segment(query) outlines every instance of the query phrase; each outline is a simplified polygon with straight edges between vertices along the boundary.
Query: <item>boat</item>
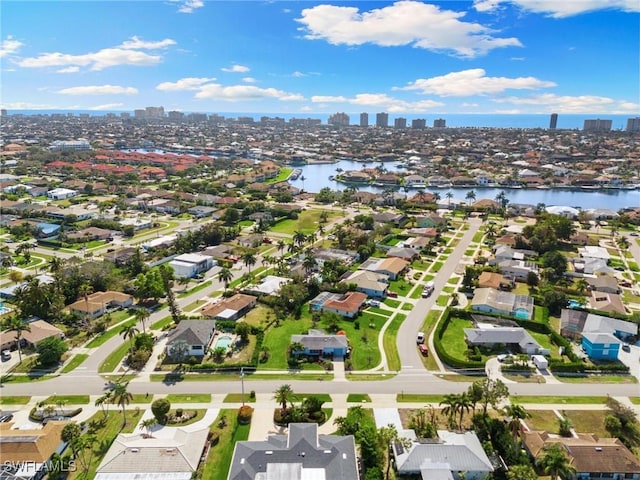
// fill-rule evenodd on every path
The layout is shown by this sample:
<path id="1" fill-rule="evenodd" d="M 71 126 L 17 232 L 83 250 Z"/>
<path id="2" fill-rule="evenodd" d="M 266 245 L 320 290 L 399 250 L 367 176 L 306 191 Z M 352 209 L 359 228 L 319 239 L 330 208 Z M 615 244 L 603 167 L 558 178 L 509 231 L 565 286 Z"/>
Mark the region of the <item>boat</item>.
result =
<path id="1" fill-rule="evenodd" d="M 294 169 L 290 176 L 290 179 L 293 180 L 297 180 L 302 173 L 302 170 L 298 168 L 297 168 L 295 169 Z"/>

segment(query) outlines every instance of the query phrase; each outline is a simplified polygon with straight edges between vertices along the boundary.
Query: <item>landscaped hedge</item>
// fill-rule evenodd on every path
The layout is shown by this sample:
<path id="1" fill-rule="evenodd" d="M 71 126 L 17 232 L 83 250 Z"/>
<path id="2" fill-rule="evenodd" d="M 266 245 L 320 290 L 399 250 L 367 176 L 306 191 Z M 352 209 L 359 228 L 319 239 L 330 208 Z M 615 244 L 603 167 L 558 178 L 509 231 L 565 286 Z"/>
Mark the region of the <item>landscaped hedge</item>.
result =
<path id="1" fill-rule="evenodd" d="M 473 369 L 484 368 L 484 362 L 478 361 L 468 361 L 460 359 L 450 355 L 446 352 L 442 343 L 442 337 L 450 321 L 451 315 L 451 309 L 447 307 L 444 312 L 443 317 L 435 332 L 434 339 L 434 346 L 439 357 L 442 361 L 452 367 L 466 369 Z M 467 314 L 466 312 L 456 309 L 454 315 L 463 318 L 467 315 L 459 315 L 459 313 Z"/>

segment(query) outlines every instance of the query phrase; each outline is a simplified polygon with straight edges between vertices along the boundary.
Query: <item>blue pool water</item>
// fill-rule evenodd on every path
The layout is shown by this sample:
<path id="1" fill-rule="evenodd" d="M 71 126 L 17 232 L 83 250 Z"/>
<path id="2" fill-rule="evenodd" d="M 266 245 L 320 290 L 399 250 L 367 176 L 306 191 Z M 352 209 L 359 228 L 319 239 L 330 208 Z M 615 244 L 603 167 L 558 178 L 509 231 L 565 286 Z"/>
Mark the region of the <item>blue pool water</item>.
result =
<path id="1" fill-rule="evenodd" d="M 568 302 L 568 307 L 571 308 L 581 308 L 582 306 L 582 304 L 576 300 L 572 299 L 571 298 Z"/>
<path id="2" fill-rule="evenodd" d="M 228 349 L 233 339 L 229 336 L 221 336 L 219 337 L 218 337 L 215 344 L 215 348 L 222 347 L 226 349 Z"/>

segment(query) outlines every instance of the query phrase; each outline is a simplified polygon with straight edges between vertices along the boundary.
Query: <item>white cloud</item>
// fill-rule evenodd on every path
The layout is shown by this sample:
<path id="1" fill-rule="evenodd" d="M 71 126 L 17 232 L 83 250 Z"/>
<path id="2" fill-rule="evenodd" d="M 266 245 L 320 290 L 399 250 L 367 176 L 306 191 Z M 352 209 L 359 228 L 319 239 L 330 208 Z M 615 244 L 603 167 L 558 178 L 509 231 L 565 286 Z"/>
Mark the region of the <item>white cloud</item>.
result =
<path id="1" fill-rule="evenodd" d="M 297 78 L 305 77 L 308 75 L 304 73 L 299 71 L 295 71 L 290 75 Z"/>
<path id="2" fill-rule="evenodd" d="M 445 97 L 450 96 L 467 96 L 493 94 L 497 94 L 509 89 L 521 90 L 526 89 L 536 89 L 557 86 L 554 82 L 540 80 L 534 77 L 519 77 L 515 78 L 499 77 L 487 77 L 484 69 L 469 69 L 464 71 L 454 72 L 441 76 L 424 79 L 418 79 L 404 87 L 397 87 L 396 90 L 417 90 L 424 94 L 434 94 Z"/>
<path id="3" fill-rule="evenodd" d="M 27 102 L 12 102 L 8 103 L 4 103 L 0 104 L 1 109 L 14 110 L 39 110 L 62 109 L 66 109 L 59 106 L 60 105 L 43 104 Z"/>
<path id="4" fill-rule="evenodd" d="M 242 81 L 246 83 L 255 83 L 258 81 L 255 78 L 251 77 L 246 77 L 242 78 Z"/>
<path id="5" fill-rule="evenodd" d="M 179 80 L 175 82 L 163 82 L 156 86 L 156 90 L 167 91 L 176 91 L 193 90 L 197 90 L 201 89 L 203 85 L 207 83 L 212 82 L 216 80 L 215 78 L 210 78 L 202 77 L 204 78 L 187 77 Z"/>
<path id="6" fill-rule="evenodd" d="M 430 100 L 425 100 L 414 102 L 409 102 L 391 97 L 385 94 L 380 94 L 362 93 L 350 98 L 342 96 L 312 96 L 310 100 L 314 103 L 345 103 L 353 105 L 376 107 L 382 108 L 391 113 L 416 112 L 421 112 L 430 109 L 444 106 L 443 103 Z"/>
<path id="7" fill-rule="evenodd" d="M 14 39 L 11 35 L 8 35 L 5 40 L 4 39 L 0 45 L 0 58 L 4 57 L 17 52 L 20 47 L 24 45 L 23 43 L 19 41 Z"/>
<path id="8" fill-rule="evenodd" d="M 507 3 L 511 3 L 527 11 L 535 13 L 542 13 L 554 18 L 563 18 L 600 10 L 611 9 L 620 10 L 626 12 L 640 12 L 640 2 L 636 0 L 563 0 L 476 0 L 473 5 L 477 11 L 484 12 L 492 12 L 500 8 L 500 4 Z"/>
<path id="9" fill-rule="evenodd" d="M 628 113 L 632 114 L 638 111 L 640 105 L 636 103 L 624 101 L 620 101 L 607 97 L 589 95 L 575 96 L 563 96 L 549 93 L 522 97 L 506 97 L 493 100 L 499 103 L 510 103 L 514 105 L 531 105 L 537 107 L 532 109 L 532 112 L 547 113 L 551 112 L 566 113 L 592 113 L 596 112 L 600 113 L 623 114 Z"/>
<path id="10" fill-rule="evenodd" d="M 83 54 L 67 54 L 58 52 L 50 53 L 43 53 L 35 57 L 25 58 L 17 62 L 19 66 L 27 68 L 66 67 L 88 67 L 92 70 L 96 71 L 111 67 L 123 65 L 144 66 L 154 65 L 162 62 L 162 56 L 149 54 L 143 51 L 168 47 L 176 43 L 172 39 L 166 39 L 155 42 L 144 41 L 135 36 L 121 44 L 121 45 Z"/>
<path id="11" fill-rule="evenodd" d="M 225 72 L 236 73 L 245 73 L 249 71 L 250 71 L 249 67 L 241 65 L 236 64 L 229 68 L 222 68 L 221 70 Z"/>
<path id="12" fill-rule="evenodd" d="M 164 39 L 160 41 L 145 41 L 136 36 L 133 36 L 129 39 L 122 43 L 119 47 L 125 49 L 138 49 L 147 50 L 162 49 L 176 44 L 175 40 L 169 39 Z"/>
<path id="13" fill-rule="evenodd" d="M 215 84 L 206 84 L 201 87 L 199 92 L 194 96 L 201 99 L 211 99 L 229 101 L 241 101 L 267 99 L 276 99 L 282 101 L 297 101 L 304 100 L 303 96 L 299 94 L 291 93 L 273 88 L 261 88 L 250 85 L 238 85 L 226 86 Z"/>
<path id="14" fill-rule="evenodd" d="M 112 85 L 101 85 L 99 86 L 83 86 L 66 88 L 58 91 L 56 93 L 68 95 L 115 95 L 119 94 L 128 95 L 134 95 L 138 93 L 138 89 L 131 87 L 127 87 Z"/>
<path id="15" fill-rule="evenodd" d="M 88 107 L 88 110 L 94 110 L 98 111 L 103 110 L 113 110 L 124 106 L 124 104 L 122 103 L 109 103 L 111 104 L 106 104 L 90 107 Z"/>
<path id="16" fill-rule="evenodd" d="M 320 5 L 302 10 L 302 17 L 296 20 L 304 26 L 300 29 L 305 32 L 305 38 L 314 40 L 321 39 L 335 45 L 360 45 L 371 43 L 382 46 L 403 46 L 408 45 L 429 50 L 453 52 L 456 56 L 472 58 L 496 48 L 522 45 L 517 38 L 500 38 L 492 35 L 496 31 L 477 23 L 461 21 L 466 13 L 449 10 L 442 10 L 437 6 L 410 0 L 404 0 L 385 7 L 360 13 L 357 7 Z"/>
<path id="17" fill-rule="evenodd" d="M 180 6 L 178 9 L 178 12 L 183 13 L 193 13 L 193 11 L 204 6 L 204 2 L 201 0 L 185 0 Z"/>
<path id="18" fill-rule="evenodd" d="M 79 67 L 75 66 L 71 67 L 67 67 L 56 71 L 56 73 L 75 73 L 79 71 L 80 70 Z"/>
<path id="19" fill-rule="evenodd" d="M 472 103 L 464 102 L 460 105 L 463 107 L 470 108 L 475 108 L 481 106 L 477 103 Z"/>

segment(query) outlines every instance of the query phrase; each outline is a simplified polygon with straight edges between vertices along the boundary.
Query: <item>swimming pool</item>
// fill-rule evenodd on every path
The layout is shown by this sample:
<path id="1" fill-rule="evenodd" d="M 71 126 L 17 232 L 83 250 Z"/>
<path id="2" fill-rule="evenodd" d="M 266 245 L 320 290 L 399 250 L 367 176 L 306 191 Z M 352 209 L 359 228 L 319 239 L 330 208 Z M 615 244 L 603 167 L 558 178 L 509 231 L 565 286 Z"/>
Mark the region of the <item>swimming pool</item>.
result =
<path id="1" fill-rule="evenodd" d="M 581 308 L 582 306 L 582 304 L 576 300 L 572 299 L 571 298 L 568 302 L 568 307 L 571 308 Z"/>
<path id="2" fill-rule="evenodd" d="M 4 303 L 5 302 L 0 301 L 0 315 L 2 315 L 10 312 L 13 310 L 10 308 L 5 306 Z"/>
<path id="3" fill-rule="evenodd" d="M 231 346 L 232 339 L 230 336 L 224 335 L 218 337 L 215 343 L 215 348 L 223 347 L 223 348 L 227 349 Z"/>

